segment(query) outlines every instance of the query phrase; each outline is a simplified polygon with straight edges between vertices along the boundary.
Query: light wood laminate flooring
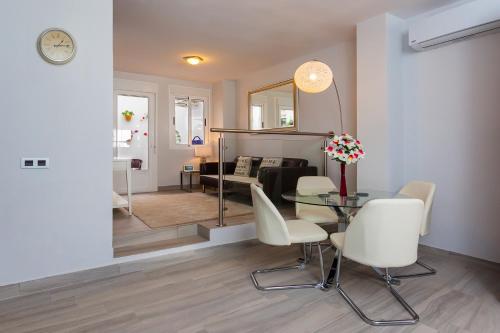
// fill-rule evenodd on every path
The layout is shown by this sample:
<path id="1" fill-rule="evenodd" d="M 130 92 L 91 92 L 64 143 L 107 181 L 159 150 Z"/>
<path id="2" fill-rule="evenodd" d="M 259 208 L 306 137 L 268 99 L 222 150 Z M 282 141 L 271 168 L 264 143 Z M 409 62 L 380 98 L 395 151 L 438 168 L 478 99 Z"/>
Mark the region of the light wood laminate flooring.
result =
<path id="1" fill-rule="evenodd" d="M 255 289 L 248 274 L 255 269 L 290 264 L 300 255 L 299 247 L 271 247 L 251 240 L 239 243 L 120 265 L 118 275 L 70 286 L 62 284 L 40 292 L 0 302 L 0 332 L 233 332 L 479 332 L 500 332 L 500 265 L 421 246 L 420 253 L 421 260 L 439 270 L 436 276 L 405 280 L 397 289 L 408 302 L 419 313 L 421 320 L 416 326 L 375 328 L 363 323 L 334 289 L 327 291 L 313 289 L 263 292 Z M 350 261 L 343 264 L 343 287 L 371 317 L 378 319 L 407 316 L 370 269 Z M 278 273 L 262 277 L 261 283 L 313 281 L 318 274 L 317 260 L 307 270 L 299 272 Z M 331 263 L 332 251 L 327 251 L 326 262 Z"/>

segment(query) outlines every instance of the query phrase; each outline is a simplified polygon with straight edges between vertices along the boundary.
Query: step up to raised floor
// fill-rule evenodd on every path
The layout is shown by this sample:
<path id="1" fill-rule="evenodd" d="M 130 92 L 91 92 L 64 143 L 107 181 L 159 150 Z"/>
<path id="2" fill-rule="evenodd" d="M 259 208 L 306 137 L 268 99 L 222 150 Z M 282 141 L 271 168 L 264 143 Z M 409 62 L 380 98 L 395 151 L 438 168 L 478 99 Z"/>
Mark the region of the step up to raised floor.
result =
<path id="1" fill-rule="evenodd" d="M 166 249 L 204 242 L 208 241 L 208 239 L 204 237 L 196 235 L 184 237 L 145 242 L 135 244 L 125 245 L 118 247 L 114 247 L 114 257 L 120 257 L 133 255 L 143 253 Z"/>

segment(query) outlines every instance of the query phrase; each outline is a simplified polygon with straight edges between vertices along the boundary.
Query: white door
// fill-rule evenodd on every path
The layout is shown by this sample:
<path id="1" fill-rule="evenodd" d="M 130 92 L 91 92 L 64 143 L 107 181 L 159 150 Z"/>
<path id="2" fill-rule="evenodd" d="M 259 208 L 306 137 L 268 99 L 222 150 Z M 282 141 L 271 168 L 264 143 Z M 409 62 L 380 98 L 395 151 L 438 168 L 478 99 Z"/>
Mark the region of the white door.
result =
<path id="1" fill-rule="evenodd" d="M 132 193 L 157 191 L 157 162 L 155 121 L 156 113 L 156 95 L 152 93 L 141 92 L 122 90 L 114 90 L 114 114 L 113 147 L 114 157 L 121 158 L 127 158 L 132 160 Z M 120 177 L 120 175 L 114 175 L 114 189 L 122 193 L 125 186 L 124 177 Z"/>

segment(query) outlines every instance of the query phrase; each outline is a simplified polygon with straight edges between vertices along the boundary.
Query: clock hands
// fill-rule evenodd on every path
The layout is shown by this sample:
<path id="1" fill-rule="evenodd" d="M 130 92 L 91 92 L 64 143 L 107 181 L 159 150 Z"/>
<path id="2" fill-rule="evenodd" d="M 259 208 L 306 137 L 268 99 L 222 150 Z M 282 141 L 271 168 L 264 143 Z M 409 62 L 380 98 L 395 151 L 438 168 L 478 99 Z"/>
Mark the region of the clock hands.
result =
<path id="1" fill-rule="evenodd" d="M 61 44 L 65 41 L 64 40 L 60 40 L 62 41 L 58 44 L 54 44 L 53 46 L 54 48 L 63 47 L 69 48 L 71 46 L 68 44 Z"/>

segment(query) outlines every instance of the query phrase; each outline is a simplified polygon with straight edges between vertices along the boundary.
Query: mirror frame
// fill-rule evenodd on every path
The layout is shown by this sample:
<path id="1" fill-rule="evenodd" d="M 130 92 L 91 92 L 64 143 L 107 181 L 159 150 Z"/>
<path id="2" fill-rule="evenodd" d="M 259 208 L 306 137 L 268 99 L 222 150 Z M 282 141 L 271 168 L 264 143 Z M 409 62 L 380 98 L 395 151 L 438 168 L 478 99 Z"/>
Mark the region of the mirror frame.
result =
<path id="1" fill-rule="evenodd" d="M 290 131 L 298 131 L 298 111 L 297 109 L 298 105 L 297 101 L 298 99 L 297 93 L 298 93 L 297 87 L 293 78 L 283 81 L 282 81 L 268 85 L 262 87 L 248 92 L 247 102 L 248 122 L 248 128 L 250 131 L 251 123 L 251 95 L 257 93 L 261 92 L 285 85 L 292 84 L 293 103 L 294 117 L 294 126 L 290 127 L 265 128 L 259 130 L 266 131 L 275 131 L 279 132 Z"/>

